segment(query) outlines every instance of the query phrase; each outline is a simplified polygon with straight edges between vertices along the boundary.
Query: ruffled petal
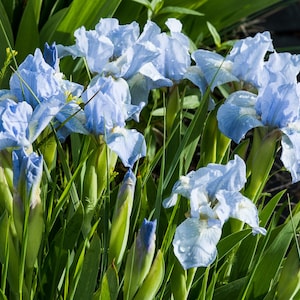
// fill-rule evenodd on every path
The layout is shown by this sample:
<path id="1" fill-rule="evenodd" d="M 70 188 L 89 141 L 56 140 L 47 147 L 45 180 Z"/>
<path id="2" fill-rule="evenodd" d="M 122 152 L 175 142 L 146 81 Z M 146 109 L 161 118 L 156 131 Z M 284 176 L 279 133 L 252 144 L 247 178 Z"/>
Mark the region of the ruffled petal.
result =
<path id="1" fill-rule="evenodd" d="M 211 91 L 217 86 L 219 86 L 225 83 L 235 81 L 240 81 L 237 77 L 233 75 L 231 70 L 232 66 L 232 62 L 226 61 L 224 57 L 216 53 L 206 50 L 199 49 L 192 53 L 192 57 L 196 62 L 197 66 L 200 68 L 206 79 L 207 85 L 210 85 Z"/>

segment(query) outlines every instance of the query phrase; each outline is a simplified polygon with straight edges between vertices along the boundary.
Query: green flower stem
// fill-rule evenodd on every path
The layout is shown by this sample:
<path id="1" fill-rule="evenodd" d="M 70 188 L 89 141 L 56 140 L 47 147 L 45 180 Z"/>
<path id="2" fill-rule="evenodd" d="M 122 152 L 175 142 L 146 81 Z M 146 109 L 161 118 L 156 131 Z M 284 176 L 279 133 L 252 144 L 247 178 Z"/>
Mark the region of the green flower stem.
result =
<path id="1" fill-rule="evenodd" d="M 248 181 L 248 184 L 245 190 L 245 196 L 253 200 L 255 204 L 259 198 L 262 191 L 266 183 L 269 178 L 269 175 L 275 159 L 276 152 L 278 148 L 278 141 L 281 136 L 281 132 L 276 129 L 270 132 L 267 131 L 267 128 L 257 128 L 254 130 L 253 143 L 249 157 L 247 161 L 247 172 L 250 177 Z"/>

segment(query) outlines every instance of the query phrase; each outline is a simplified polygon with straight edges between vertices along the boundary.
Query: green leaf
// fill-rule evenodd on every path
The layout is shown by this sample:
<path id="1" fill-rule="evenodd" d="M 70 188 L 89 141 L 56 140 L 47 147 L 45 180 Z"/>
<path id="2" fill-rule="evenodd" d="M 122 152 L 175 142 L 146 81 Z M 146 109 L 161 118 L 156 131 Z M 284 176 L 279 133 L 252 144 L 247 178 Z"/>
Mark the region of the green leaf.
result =
<path id="1" fill-rule="evenodd" d="M 60 24 L 67 13 L 68 12 L 68 8 L 63 8 L 65 9 L 62 9 L 52 16 L 51 16 L 42 28 L 40 33 L 41 45 L 44 45 L 46 41 L 47 42 L 50 43 L 54 41 L 55 41 L 55 33 L 58 26 Z"/>
<path id="2" fill-rule="evenodd" d="M 51 18 L 49 20 L 45 25 L 45 29 L 44 33 L 48 33 L 48 35 L 44 38 L 50 42 L 56 41 L 57 43 L 61 43 L 65 45 L 72 44 L 74 40 L 73 34 L 75 30 L 81 26 L 84 26 L 88 29 L 94 28 L 99 21 L 100 17 L 112 17 L 122 0 L 99 1 L 89 0 L 85 1 L 79 0 L 73 0 L 67 11 L 60 12 Z M 52 35 L 50 29 L 51 27 L 54 32 Z"/>
<path id="3" fill-rule="evenodd" d="M 132 1 L 140 4 L 145 6 L 147 9 L 152 10 L 152 8 L 151 3 L 147 0 L 132 0 Z"/>
<path id="4" fill-rule="evenodd" d="M 182 7 L 176 6 L 168 6 L 163 8 L 156 14 L 160 15 L 158 14 L 174 13 L 178 14 L 193 15 L 197 16 L 201 16 L 205 15 L 195 10 L 190 9 Z"/>
<path id="5" fill-rule="evenodd" d="M 206 23 L 209 30 L 213 38 L 215 45 L 219 48 L 221 45 L 221 39 L 219 34 L 215 27 L 209 22 L 207 21 Z"/>
<path id="6" fill-rule="evenodd" d="M 163 253 L 159 250 L 154 260 L 150 270 L 144 281 L 134 298 L 134 300 L 147 300 L 154 299 L 157 292 L 162 283 L 164 277 L 165 269 L 165 265 L 163 255 Z"/>
<path id="7" fill-rule="evenodd" d="M 215 300 L 234 299 L 240 299 L 239 296 L 240 292 L 244 285 L 247 279 L 246 277 L 243 277 L 236 280 L 220 286 L 221 287 L 216 288 L 215 290 L 213 299 Z"/>
<path id="8" fill-rule="evenodd" d="M 93 299 L 94 300 L 113 300 L 117 299 L 118 294 L 119 290 L 119 280 L 117 271 L 114 267 L 114 265 L 110 265 L 104 275 L 102 279 L 101 286 L 98 291 L 94 294 Z"/>
<path id="9" fill-rule="evenodd" d="M 268 200 L 268 202 L 263 209 L 259 216 L 261 223 L 260 225 L 263 227 L 267 225 L 267 223 L 271 217 L 278 203 L 282 197 L 286 190 L 285 190 L 278 192 L 272 199 Z"/>
<path id="10" fill-rule="evenodd" d="M 28 54 L 33 53 L 36 48 L 40 45 L 38 25 L 41 6 L 42 4 L 42 0 L 29 0 L 27 3 L 19 25 L 19 29 L 17 34 L 15 48 L 18 52 L 17 60 L 20 62 L 24 60 L 24 59 Z"/>
<path id="11" fill-rule="evenodd" d="M 84 216 L 84 212 L 82 204 L 80 203 L 77 209 L 72 217 L 67 223 L 65 228 L 61 228 L 60 230 L 55 237 L 55 241 L 57 245 L 61 245 L 63 249 L 69 250 L 73 249 L 77 241 L 80 234 L 83 222 Z"/>
<path id="12" fill-rule="evenodd" d="M 282 263 L 292 240 L 294 236 L 294 232 L 293 228 L 298 226 L 300 219 L 300 211 L 293 218 L 288 221 L 276 236 L 272 243 L 265 252 L 261 260 L 255 269 L 252 277 L 248 284 L 251 287 L 249 291 L 245 291 L 250 297 L 249 293 L 250 291 L 252 299 L 257 299 L 263 297 L 268 291 L 272 286 L 273 282 L 281 268 Z"/>
<path id="13" fill-rule="evenodd" d="M 297 293 L 300 289 L 300 265 L 299 254 L 297 251 L 296 245 L 294 245 L 294 246 L 289 253 L 285 262 L 279 279 L 278 288 L 277 294 L 278 300 L 293 299 L 297 299 L 295 297 Z"/>
<path id="14" fill-rule="evenodd" d="M 92 299 L 92 296 L 95 289 L 100 261 L 101 245 L 100 239 L 96 233 L 92 239 L 90 246 L 85 254 L 84 259 L 83 265 L 75 295 L 74 300 L 86 299 Z"/>
<path id="15" fill-rule="evenodd" d="M 226 255 L 237 245 L 247 237 L 251 232 L 250 228 L 245 230 L 239 231 L 231 234 L 227 236 L 220 240 L 221 241 L 217 244 L 218 254 L 218 258 L 219 260 L 223 258 Z"/>

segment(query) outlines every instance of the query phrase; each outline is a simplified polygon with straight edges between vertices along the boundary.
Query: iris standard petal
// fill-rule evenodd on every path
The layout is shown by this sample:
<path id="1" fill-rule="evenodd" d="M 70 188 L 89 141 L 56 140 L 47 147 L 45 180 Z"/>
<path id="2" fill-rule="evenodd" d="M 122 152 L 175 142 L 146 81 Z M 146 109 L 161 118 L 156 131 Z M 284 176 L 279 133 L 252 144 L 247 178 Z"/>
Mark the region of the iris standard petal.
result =
<path id="1" fill-rule="evenodd" d="M 25 59 L 20 65 L 15 73 L 11 76 L 10 81 L 10 88 L 12 93 L 17 97 L 18 101 L 25 101 L 30 104 L 33 108 L 37 106 L 40 102 L 46 101 L 50 98 L 54 96 L 59 99 L 63 102 L 65 102 L 65 96 L 55 75 L 55 70 L 51 66 L 46 63 L 40 50 L 41 49 L 36 49 L 33 55 L 28 55 Z"/>
<path id="2" fill-rule="evenodd" d="M 134 129 L 129 129 L 117 127 L 105 135 L 105 140 L 109 148 L 118 154 L 124 166 L 127 167 L 132 168 L 135 162 L 140 158 L 146 156 L 146 144 L 143 135 Z"/>
<path id="3" fill-rule="evenodd" d="M 257 101 L 255 107 L 258 114 L 260 114 L 261 120 L 263 124 L 272 127 L 276 127 L 280 128 L 285 127 L 289 124 L 295 122 L 298 118 L 300 106 L 296 83 L 292 83 L 280 85 L 276 83 L 270 83 L 259 93 L 257 97 Z"/>
<path id="4" fill-rule="evenodd" d="M 237 155 L 235 155 L 234 159 L 229 161 L 226 165 L 216 164 L 212 163 L 195 171 L 191 171 L 186 175 L 181 177 L 174 185 L 172 190 L 172 194 L 179 194 L 191 200 L 191 202 L 196 201 L 196 203 L 191 203 L 191 206 L 199 206 L 199 199 L 195 196 L 191 196 L 194 192 L 196 196 L 198 192 L 207 194 L 210 199 L 214 199 L 218 190 L 240 191 L 246 182 L 246 167 L 244 161 Z M 175 204 L 173 198 L 167 198 L 170 200 L 164 202 L 164 207 L 169 207 Z"/>
<path id="5" fill-rule="evenodd" d="M 232 68 L 232 74 L 233 74 L 240 79 L 247 82 L 252 83 L 256 87 L 262 87 L 268 78 L 267 70 L 264 67 L 264 59 L 267 52 L 274 50 L 270 33 L 267 31 L 262 33 L 258 33 L 253 37 L 248 37 L 244 39 L 237 41 L 234 46 L 230 53 L 226 59 L 233 63 Z"/>
<path id="6" fill-rule="evenodd" d="M 135 21 L 129 24 L 123 25 L 119 25 L 118 19 L 110 18 L 104 18 L 96 25 L 95 29 L 100 36 L 102 35 L 106 37 L 111 41 L 114 46 L 113 57 L 118 57 L 122 55 L 128 48 L 134 45 L 138 38 L 140 30 L 139 28 L 139 24 Z"/>
<path id="7" fill-rule="evenodd" d="M 227 99 L 224 104 L 220 106 L 217 115 L 218 125 L 221 132 L 225 135 L 230 138 L 237 143 L 241 142 L 240 141 L 250 129 L 261 126 L 265 125 L 260 121 L 255 109 L 255 105 L 257 97 L 255 94 L 245 91 L 237 91 L 239 92 L 232 93 Z"/>
<path id="8" fill-rule="evenodd" d="M 275 52 L 270 54 L 268 60 L 265 64 L 265 68 L 267 69 L 268 73 L 268 82 L 275 82 L 279 85 L 290 83 L 297 83 L 297 76 L 300 70 L 300 55 L 293 54 L 287 53 L 279 53 Z"/>
<path id="9" fill-rule="evenodd" d="M 207 86 L 211 86 L 210 87 L 212 91 L 216 86 L 219 86 L 225 83 L 235 81 L 240 81 L 237 77 L 232 74 L 232 62 L 225 60 L 225 58 L 219 54 L 206 50 L 199 49 L 192 53 L 192 58 L 195 60 L 196 64 L 204 75 L 206 82 Z"/>
<path id="10" fill-rule="evenodd" d="M 174 238 L 173 242 L 174 252 L 179 261 L 185 270 L 186 269 L 197 267 L 206 267 L 212 263 L 215 259 L 217 255 L 217 250 L 216 246 L 220 239 L 221 235 L 221 225 L 219 221 L 214 219 L 202 220 L 195 218 L 188 218 L 182 223 L 177 227 Z"/>

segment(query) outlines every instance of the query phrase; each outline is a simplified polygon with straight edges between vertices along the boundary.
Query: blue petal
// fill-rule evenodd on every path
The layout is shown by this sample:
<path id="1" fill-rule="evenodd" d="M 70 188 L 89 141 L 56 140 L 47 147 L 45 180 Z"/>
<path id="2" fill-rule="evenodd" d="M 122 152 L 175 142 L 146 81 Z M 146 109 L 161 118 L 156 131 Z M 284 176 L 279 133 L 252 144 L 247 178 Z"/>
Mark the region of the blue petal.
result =
<path id="1" fill-rule="evenodd" d="M 87 129 L 91 132 L 97 135 L 104 134 L 106 130 L 110 130 L 115 127 L 124 127 L 126 120 L 136 117 L 142 106 L 135 106 L 130 104 L 131 101 L 129 88 L 127 83 L 123 78 L 115 79 L 111 77 L 101 77 L 99 76 L 94 78 L 86 90 L 82 95 L 82 99 L 86 103 L 84 111 L 85 111 L 87 122 Z"/>
<path id="2" fill-rule="evenodd" d="M 194 207 L 199 206 L 199 194 L 206 194 L 210 199 L 214 199 L 216 194 L 219 190 L 236 191 L 240 191 L 246 182 L 246 167 L 244 161 L 237 155 L 235 155 L 234 159 L 229 161 L 226 165 L 216 164 L 212 163 L 207 165 L 207 166 L 194 171 L 189 172 L 186 176 L 181 176 L 179 180 L 173 185 L 172 194 L 175 195 L 179 194 L 195 202 L 190 205 Z M 176 198 L 172 196 L 164 201 L 165 208 L 176 204 Z"/>
<path id="3" fill-rule="evenodd" d="M 296 183 L 296 182 L 300 181 L 300 124 L 297 124 L 294 128 L 292 127 L 283 128 L 282 131 L 284 134 L 282 137 L 281 146 L 282 144 L 282 150 L 281 159 L 286 169 L 291 173 L 292 179 L 292 183 Z"/>
<path id="4" fill-rule="evenodd" d="M 78 133 L 88 135 L 89 133 L 85 126 L 86 124 L 86 117 L 84 112 L 81 108 L 76 102 L 72 101 L 64 105 L 60 111 L 55 116 L 57 120 L 61 123 L 63 123 L 63 127 L 59 128 L 58 132 L 57 132 L 60 139 L 60 140 L 64 140 L 70 133 Z"/>
<path id="5" fill-rule="evenodd" d="M 25 187 L 25 192 L 27 197 L 31 196 L 31 206 L 33 209 L 36 204 L 37 197 L 34 197 L 34 194 L 39 186 L 41 181 L 42 176 L 43 162 L 43 157 L 38 155 L 33 152 L 28 155 L 22 147 L 21 149 L 13 151 L 12 155 L 13 167 L 13 175 L 14 173 L 13 181 L 14 187 L 22 198 L 25 196 L 23 192 Z"/>
<path id="6" fill-rule="evenodd" d="M 47 63 L 57 72 L 59 72 L 59 63 L 58 54 L 55 42 L 51 45 L 50 45 L 46 42 L 44 46 L 44 50 L 43 55 L 46 63 Z"/>
<path id="7" fill-rule="evenodd" d="M 217 250 L 216 246 L 220 239 L 221 235 L 221 223 L 217 220 L 211 219 L 202 221 L 197 218 L 189 218 L 179 225 L 176 230 L 173 242 L 174 252 L 179 261 L 185 270 L 186 269 L 197 267 L 206 267 L 214 262 L 217 255 Z"/>
<path id="8" fill-rule="evenodd" d="M 199 88 L 202 95 L 204 95 L 205 92 L 208 86 L 205 76 L 201 69 L 197 66 L 190 66 L 187 70 L 184 76 L 184 78 L 188 79 L 189 80 Z"/>
<path id="9" fill-rule="evenodd" d="M 29 133 L 29 139 L 32 144 L 38 137 L 43 130 L 48 126 L 50 122 L 57 114 L 63 106 L 64 105 L 60 100 L 53 97 L 54 98 L 50 99 L 46 102 L 44 102 L 38 105 L 34 110 L 31 118 L 28 125 Z"/>
<path id="10" fill-rule="evenodd" d="M 110 39 L 114 46 L 113 55 L 114 57 L 118 57 L 122 55 L 128 48 L 134 45 L 138 38 L 139 34 L 139 25 L 136 21 L 129 24 L 123 25 L 119 25 L 119 20 L 112 18 L 104 18 L 97 24 L 95 28 L 99 35 L 103 35 Z"/>
<path id="11" fill-rule="evenodd" d="M 89 67 L 92 72 L 101 73 L 103 72 L 103 68 L 109 61 L 113 54 L 114 47 L 111 41 L 106 37 L 102 35 L 100 36 L 95 30 L 91 30 L 87 31 L 84 27 L 81 27 L 74 32 L 76 40 L 76 45 L 70 46 L 64 46 L 58 45 L 59 57 L 62 57 L 67 55 L 71 55 L 75 58 L 76 57 L 85 57 L 87 61 Z"/>
<path id="12" fill-rule="evenodd" d="M 117 127 L 105 135 L 105 140 L 109 148 L 118 154 L 124 166 L 132 168 L 135 162 L 140 158 L 146 156 L 146 146 L 144 138 L 142 134 L 138 132 L 134 129 L 129 130 L 124 128 Z"/>
<path id="13" fill-rule="evenodd" d="M 224 104 L 220 106 L 217 114 L 218 126 L 222 133 L 233 140 L 237 143 L 242 139 L 249 130 L 255 127 L 262 126 L 264 124 L 260 121 L 255 109 L 256 95 L 246 91 L 239 91 L 234 93 L 229 96 Z"/>
<path id="14" fill-rule="evenodd" d="M 235 218 L 247 224 L 252 227 L 254 234 L 260 233 L 264 235 L 266 234 L 266 230 L 259 226 L 258 212 L 256 207 L 252 201 L 244 196 L 238 192 L 232 192 L 221 190 L 216 195 L 216 197 L 219 202 L 217 206 L 215 211 L 219 218 L 223 223 L 230 217 Z M 225 218 L 224 211 L 228 211 L 228 214 Z"/>
<path id="15" fill-rule="evenodd" d="M 244 39 L 237 41 L 234 46 L 230 53 L 226 59 L 233 63 L 232 72 L 235 76 L 244 81 L 251 83 L 257 87 L 263 86 L 268 80 L 268 73 L 264 66 L 264 58 L 268 50 L 269 51 L 273 51 L 272 40 L 268 31 L 263 33 L 258 33 L 253 37 L 248 37 Z"/>
<path id="16" fill-rule="evenodd" d="M 157 222 L 156 220 L 152 221 L 147 221 L 149 220 L 144 219 L 140 230 L 140 235 L 143 245 L 148 253 L 151 249 L 155 244 L 155 234 Z"/>
<path id="17" fill-rule="evenodd" d="M 25 102 L 15 103 L 14 101 L 7 99 L 0 101 L 0 150 L 10 147 L 28 147 L 31 143 L 28 128 L 30 120 L 32 116 L 32 108 L 29 104 Z"/>
<path id="18" fill-rule="evenodd" d="M 148 99 L 150 90 L 157 88 L 173 86 L 173 82 L 169 79 L 165 78 L 162 74 L 159 73 L 152 63 L 149 63 L 142 66 L 138 73 L 136 74 L 127 81 L 129 86 L 132 100 L 132 104 L 137 105 L 142 107 L 148 103 Z"/>
<path id="19" fill-rule="evenodd" d="M 122 77 L 126 79 L 129 79 L 139 72 L 143 65 L 147 64 L 149 62 L 153 61 L 158 55 L 158 49 L 154 45 L 149 42 L 145 43 L 137 43 L 133 46 L 129 48 L 126 52 L 116 60 L 110 63 L 105 66 L 104 71 L 109 74 L 113 74 L 116 77 Z"/>
<path id="20" fill-rule="evenodd" d="M 262 123 L 268 126 L 276 127 L 280 128 L 284 127 L 293 122 L 297 120 L 299 112 L 300 107 L 299 102 L 299 98 L 297 90 L 297 84 L 293 83 L 281 85 L 280 86 L 276 83 L 270 83 L 258 94 L 255 108 L 261 116 Z"/>
<path id="21" fill-rule="evenodd" d="M 195 61 L 197 65 L 201 70 L 202 73 L 204 74 L 207 86 L 210 85 L 212 91 L 216 86 L 219 86 L 225 83 L 235 81 L 239 81 L 238 78 L 233 75 L 231 69 L 233 64 L 229 61 L 226 61 L 224 57 L 216 53 L 206 50 L 197 50 L 192 53 L 192 57 Z"/>
<path id="22" fill-rule="evenodd" d="M 270 55 L 268 60 L 265 64 L 265 68 L 267 69 L 269 78 L 268 77 L 268 82 L 275 82 L 279 85 L 291 83 L 297 83 L 297 76 L 300 70 L 300 55 L 293 55 L 289 53 L 279 53 L 275 52 Z"/>

